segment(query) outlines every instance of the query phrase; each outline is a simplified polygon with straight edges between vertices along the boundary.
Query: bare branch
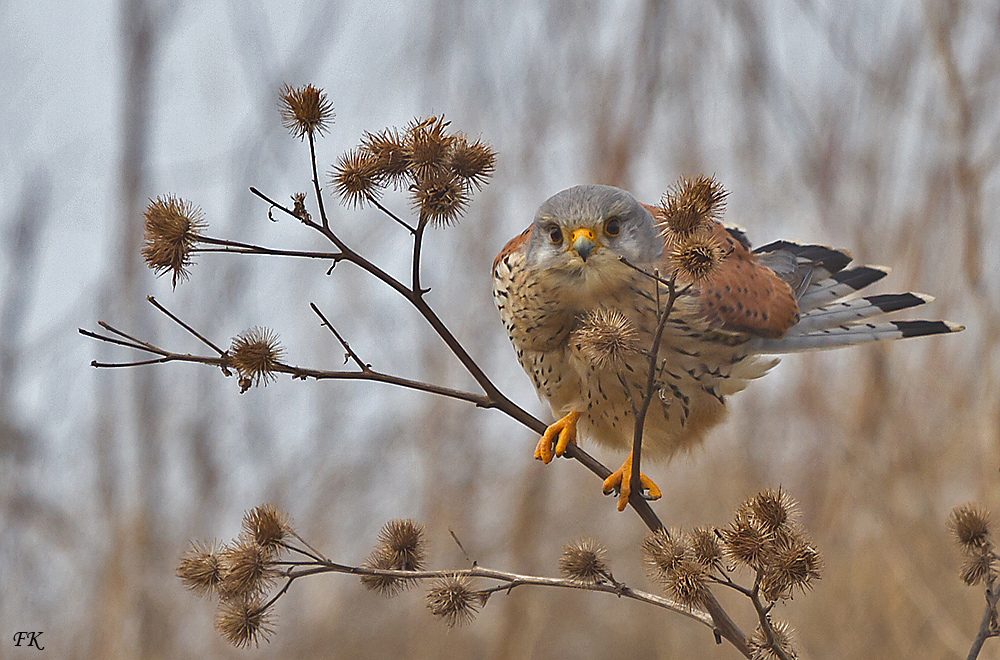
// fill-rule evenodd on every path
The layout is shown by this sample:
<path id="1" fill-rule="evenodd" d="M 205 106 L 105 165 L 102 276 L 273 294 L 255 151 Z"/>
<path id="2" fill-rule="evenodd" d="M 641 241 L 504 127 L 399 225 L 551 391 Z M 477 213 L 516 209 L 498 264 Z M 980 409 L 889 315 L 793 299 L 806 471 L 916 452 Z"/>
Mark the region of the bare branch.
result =
<path id="1" fill-rule="evenodd" d="M 221 356 L 227 353 L 218 347 L 186 323 L 177 317 L 155 300 L 154 296 L 147 296 L 147 301 L 172 320 L 209 347 L 217 352 Z"/>
<path id="2" fill-rule="evenodd" d="M 966 660 L 976 660 L 987 638 L 1000 636 L 1000 628 L 998 628 L 998 613 L 997 606 L 1000 599 L 1000 591 L 997 587 L 996 580 L 992 580 L 987 584 L 986 595 L 986 604 L 980 625 Z"/>
<path id="3" fill-rule="evenodd" d="M 370 365 L 363 362 L 350 346 L 348 342 L 344 339 L 314 303 L 310 302 L 311 309 L 319 316 L 323 323 L 322 324 L 330 330 L 346 351 L 346 359 L 350 359 L 354 361 L 361 370 L 363 372 L 369 371 Z"/>

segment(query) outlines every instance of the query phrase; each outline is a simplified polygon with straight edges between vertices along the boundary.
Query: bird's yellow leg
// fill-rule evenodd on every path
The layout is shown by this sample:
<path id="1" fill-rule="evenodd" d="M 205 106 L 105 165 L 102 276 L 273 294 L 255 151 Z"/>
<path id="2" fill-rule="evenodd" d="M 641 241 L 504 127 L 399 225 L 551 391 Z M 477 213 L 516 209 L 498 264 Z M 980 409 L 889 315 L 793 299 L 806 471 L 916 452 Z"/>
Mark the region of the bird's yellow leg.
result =
<path id="1" fill-rule="evenodd" d="M 627 505 L 631 490 L 632 464 L 632 454 L 631 451 L 621 467 L 610 475 L 603 483 L 603 494 L 609 494 L 615 490 L 619 490 L 619 496 L 617 506 L 618 511 L 623 511 Z M 647 498 L 651 500 L 659 499 L 662 495 L 660 490 L 654 482 L 645 475 L 640 473 L 640 479 L 641 487 L 648 492 Z"/>
<path id="2" fill-rule="evenodd" d="M 580 412 L 571 412 L 547 427 L 536 447 L 534 455 L 535 459 L 547 464 L 556 456 L 561 457 L 569 444 L 576 444 L 576 428 Z"/>

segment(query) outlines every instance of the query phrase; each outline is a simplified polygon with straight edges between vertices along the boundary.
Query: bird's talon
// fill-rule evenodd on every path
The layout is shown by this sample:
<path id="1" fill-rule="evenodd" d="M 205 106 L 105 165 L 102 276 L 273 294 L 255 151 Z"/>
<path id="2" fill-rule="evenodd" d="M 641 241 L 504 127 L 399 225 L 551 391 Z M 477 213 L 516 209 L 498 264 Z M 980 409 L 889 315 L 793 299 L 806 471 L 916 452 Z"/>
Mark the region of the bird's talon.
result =
<path id="1" fill-rule="evenodd" d="M 536 447 L 534 455 L 535 459 L 547 464 L 556 456 L 561 458 L 570 444 L 576 444 L 576 426 L 580 413 L 571 412 L 547 427 Z"/>
<path id="2" fill-rule="evenodd" d="M 632 457 L 631 452 L 621 467 L 610 475 L 604 482 L 602 489 L 605 495 L 618 491 L 618 498 L 617 507 L 618 511 L 623 511 L 627 505 L 631 491 Z M 644 474 L 640 474 L 641 497 L 645 500 L 656 500 L 663 496 L 656 484 Z"/>

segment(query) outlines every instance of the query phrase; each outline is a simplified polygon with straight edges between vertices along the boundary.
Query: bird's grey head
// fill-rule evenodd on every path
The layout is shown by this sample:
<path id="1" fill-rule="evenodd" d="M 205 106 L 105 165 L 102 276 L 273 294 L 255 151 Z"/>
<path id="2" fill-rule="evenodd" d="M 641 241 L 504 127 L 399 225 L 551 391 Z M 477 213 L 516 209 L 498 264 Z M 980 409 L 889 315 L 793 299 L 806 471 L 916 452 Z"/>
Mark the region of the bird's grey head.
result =
<path id="1" fill-rule="evenodd" d="M 567 275 L 583 276 L 590 280 L 590 274 L 610 273 L 619 269 L 614 264 L 620 265 L 620 256 L 635 264 L 650 264 L 662 254 L 663 242 L 659 237 L 652 216 L 632 195 L 618 188 L 602 185 L 580 185 L 559 192 L 544 202 L 536 214 L 526 252 L 527 267 L 561 271 Z"/>

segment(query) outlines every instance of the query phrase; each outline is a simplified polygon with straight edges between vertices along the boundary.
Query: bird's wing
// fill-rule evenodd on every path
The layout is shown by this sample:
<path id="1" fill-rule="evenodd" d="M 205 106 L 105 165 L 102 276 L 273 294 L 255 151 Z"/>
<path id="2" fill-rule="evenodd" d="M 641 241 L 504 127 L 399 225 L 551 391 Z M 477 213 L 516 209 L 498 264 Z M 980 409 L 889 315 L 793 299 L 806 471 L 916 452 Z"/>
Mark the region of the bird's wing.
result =
<path id="1" fill-rule="evenodd" d="M 524 249 L 530 234 L 530 227 L 508 242 L 494 260 L 492 274 L 494 300 L 509 336 L 516 346 L 526 340 L 525 333 L 519 326 L 524 324 L 524 302 L 516 289 L 515 278 L 523 285 L 524 267 Z"/>
<path id="2" fill-rule="evenodd" d="M 795 293 L 789 283 L 770 268 L 760 263 L 756 255 L 749 250 L 747 241 L 741 231 L 728 228 L 720 223 L 712 222 L 713 237 L 722 247 L 725 255 L 711 277 L 693 287 L 692 294 L 696 298 L 701 317 L 711 326 L 718 329 L 769 338 L 780 337 L 798 321 L 799 315 Z M 664 261 L 669 260 L 670 241 L 665 239 Z M 656 207 L 646 206 L 655 217 Z M 665 269 L 669 272 L 669 265 L 665 263 Z"/>

